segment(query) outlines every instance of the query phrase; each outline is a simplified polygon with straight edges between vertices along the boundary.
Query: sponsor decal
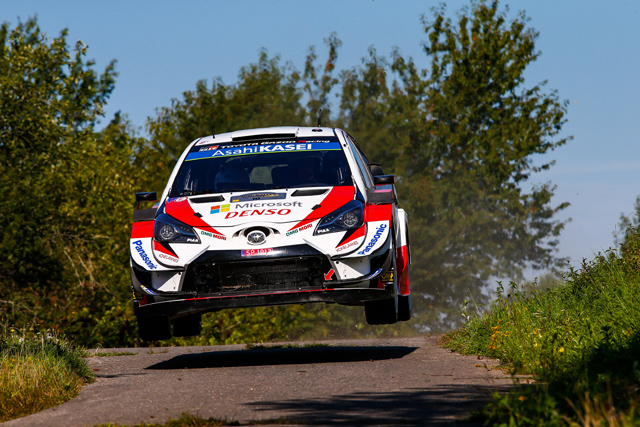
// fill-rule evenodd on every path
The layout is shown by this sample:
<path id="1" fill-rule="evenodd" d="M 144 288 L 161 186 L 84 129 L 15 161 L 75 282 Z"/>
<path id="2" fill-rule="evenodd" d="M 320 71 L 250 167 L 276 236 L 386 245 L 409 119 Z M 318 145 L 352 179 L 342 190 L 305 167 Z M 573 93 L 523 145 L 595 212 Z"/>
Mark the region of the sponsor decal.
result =
<path id="1" fill-rule="evenodd" d="M 366 225 L 363 225 L 363 226 L 357 229 L 353 230 L 348 230 L 344 235 L 340 241 L 336 246 L 336 247 L 344 245 L 361 237 L 364 237 L 366 233 Z"/>
<path id="2" fill-rule="evenodd" d="M 338 140 L 336 139 L 325 139 L 317 138 L 313 138 L 308 140 L 314 142 L 319 143 L 323 143 L 338 142 Z M 298 140 L 299 143 L 303 143 L 308 141 L 307 140 Z"/>
<path id="3" fill-rule="evenodd" d="M 180 262 L 179 261 L 179 259 L 163 253 L 159 252 L 158 254 L 157 252 L 157 257 L 163 259 L 176 263 Z"/>
<path id="4" fill-rule="evenodd" d="M 282 209 L 278 210 L 271 208 L 273 209 L 256 209 L 250 210 L 236 211 L 230 212 L 225 215 L 225 219 L 233 218 L 238 217 L 244 217 L 258 215 L 258 216 L 265 215 L 287 215 L 291 213 L 291 209 Z"/>
<path id="5" fill-rule="evenodd" d="M 148 288 L 141 284 L 140 285 L 141 289 L 148 294 L 153 295 L 158 295 L 157 293 Z"/>
<path id="6" fill-rule="evenodd" d="M 286 143 L 262 145 L 250 145 L 242 147 L 234 148 L 223 147 L 218 149 L 205 152 L 192 152 L 187 155 L 185 161 L 200 160 L 210 158 L 237 156 L 243 155 L 284 152 L 326 150 L 340 150 L 340 143 L 320 143 L 314 142 L 312 143 Z"/>
<path id="7" fill-rule="evenodd" d="M 289 206 L 292 207 L 302 207 L 302 203 L 298 201 L 293 202 L 274 202 L 252 203 L 238 204 L 234 207 L 237 209 L 259 208 L 270 207 L 268 208 L 275 207 L 285 207 Z"/>
<path id="8" fill-rule="evenodd" d="M 352 247 L 357 246 L 361 243 L 356 240 L 354 240 L 352 241 L 336 248 L 337 253 L 347 249 Z"/>
<path id="9" fill-rule="evenodd" d="M 214 214 L 222 212 L 228 212 L 230 208 L 230 205 L 228 204 L 224 205 L 211 206 L 210 214 Z"/>
<path id="10" fill-rule="evenodd" d="M 232 198 L 231 201 L 233 203 L 250 201 L 266 199 L 286 199 L 286 193 L 255 193 L 253 194 L 248 194 Z"/>
<path id="11" fill-rule="evenodd" d="M 169 203 L 178 202 L 182 202 L 188 199 L 186 198 L 188 197 L 180 197 L 176 198 L 171 198 L 167 199 L 167 204 Z"/>
<path id="12" fill-rule="evenodd" d="M 171 256 L 175 258 L 178 258 L 178 256 L 169 244 L 165 242 L 158 242 L 154 240 L 153 243 L 153 248 L 154 252 L 161 252 L 167 255 Z"/>
<path id="13" fill-rule="evenodd" d="M 228 239 L 226 237 L 222 235 L 209 232 L 202 230 L 200 230 L 200 234 L 204 236 L 208 236 L 209 237 L 214 238 L 225 241 Z"/>
<path id="14" fill-rule="evenodd" d="M 380 280 L 383 282 L 392 282 L 393 280 L 394 272 L 391 270 L 389 270 L 381 276 Z"/>
<path id="15" fill-rule="evenodd" d="M 381 224 L 376 230 L 376 232 L 372 239 L 362 251 L 358 252 L 359 255 L 364 255 L 370 251 L 375 245 L 378 241 L 384 232 L 384 231 L 387 227 L 387 225 L 385 224 Z"/>
<path id="16" fill-rule="evenodd" d="M 131 243 L 134 245 L 135 249 L 139 254 L 141 258 L 150 269 L 157 269 L 157 267 L 151 260 L 144 250 L 143 248 L 143 244 L 141 240 L 138 240 Z"/>
<path id="17" fill-rule="evenodd" d="M 217 150 L 219 146 L 217 145 L 213 146 L 200 149 L 199 151 L 208 151 Z"/>
<path id="18" fill-rule="evenodd" d="M 311 226 L 312 228 L 313 223 L 308 223 L 310 224 L 307 224 L 298 228 L 294 229 L 291 230 L 286 233 L 286 236 L 289 236 L 297 233 L 300 231 L 302 231 L 310 228 Z"/>
<path id="19" fill-rule="evenodd" d="M 241 143 L 231 144 L 223 143 L 222 148 L 233 148 L 249 146 L 266 145 L 278 144 L 282 144 L 284 142 L 281 140 L 271 140 L 269 141 L 252 141 Z M 334 137 L 307 137 L 306 140 L 302 139 L 297 140 L 298 143 L 303 143 L 307 141 L 312 142 L 323 143 L 334 142 L 338 142 L 338 139 Z M 201 138 L 203 139 L 194 145 L 199 146 L 206 145 L 215 143 L 215 141 L 209 140 L 205 138 Z M 219 147 L 221 143 L 220 143 L 214 147 Z"/>
<path id="20" fill-rule="evenodd" d="M 249 256 L 268 255 L 274 252 L 273 248 L 261 248 L 259 249 L 254 249 L 242 250 L 241 253 L 242 256 Z"/>

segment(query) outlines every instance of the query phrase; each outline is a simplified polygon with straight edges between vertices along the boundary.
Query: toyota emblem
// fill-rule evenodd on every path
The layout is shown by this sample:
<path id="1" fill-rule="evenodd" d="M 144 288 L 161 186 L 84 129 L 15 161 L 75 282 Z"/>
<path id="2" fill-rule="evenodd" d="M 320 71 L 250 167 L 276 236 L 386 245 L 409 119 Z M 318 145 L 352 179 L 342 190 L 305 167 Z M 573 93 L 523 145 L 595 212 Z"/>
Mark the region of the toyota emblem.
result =
<path id="1" fill-rule="evenodd" d="M 253 245 L 258 245 L 263 244 L 266 240 L 266 236 L 264 232 L 257 230 L 255 230 L 248 234 L 247 237 L 248 244 Z"/>

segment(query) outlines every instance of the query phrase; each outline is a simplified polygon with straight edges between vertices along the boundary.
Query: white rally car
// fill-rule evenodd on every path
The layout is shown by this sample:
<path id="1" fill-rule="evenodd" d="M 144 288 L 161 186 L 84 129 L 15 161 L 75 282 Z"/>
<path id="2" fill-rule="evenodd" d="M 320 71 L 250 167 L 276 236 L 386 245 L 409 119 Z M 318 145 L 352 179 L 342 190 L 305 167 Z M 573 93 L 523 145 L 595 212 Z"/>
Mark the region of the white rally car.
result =
<path id="1" fill-rule="evenodd" d="M 190 144 L 179 159 L 157 204 L 152 209 L 139 209 L 142 201 L 157 201 L 156 193 L 138 193 L 130 244 L 134 307 L 142 340 L 156 340 L 200 334 L 202 313 L 228 308 L 321 302 L 364 306 L 367 322 L 371 324 L 388 324 L 411 318 L 409 270 L 410 259 L 407 214 L 397 206 L 393 175 L 383 175 L 380 166 L 369 163 L 354 139 L 343 130 L 323 127 L 275 127 L 232 132 L 199 138 Z"/>

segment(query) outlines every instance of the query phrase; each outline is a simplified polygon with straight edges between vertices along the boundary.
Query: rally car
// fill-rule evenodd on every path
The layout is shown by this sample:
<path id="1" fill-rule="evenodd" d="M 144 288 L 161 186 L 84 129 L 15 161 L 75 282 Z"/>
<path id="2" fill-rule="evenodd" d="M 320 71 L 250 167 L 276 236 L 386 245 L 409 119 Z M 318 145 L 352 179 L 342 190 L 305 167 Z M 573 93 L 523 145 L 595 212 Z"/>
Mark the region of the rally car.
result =
<path id="1" fill-rule="evenodd" d="M 354 138 L 341 129 L 322 127 L 275 127 L 231 132 L 198 138 L 189 145 L 179 159 L 160 198 L 153 192 L 136 194 L 137 208 L 134 212 L 130 243 L 133 298 L 141 339 L 150 341 L 200 334 L 202 314 L 228 308 L 321 302 L 363 306 L 368 324 L 388 324 L 411 319 L 411 307 L 409 271 L 410 258 L 407 213 L 398 208 L 393 175 L 384 175 L 379 164 L 370 164 Z M 153 208 L 141 209 L 142 202 L 155 202 Z"/>

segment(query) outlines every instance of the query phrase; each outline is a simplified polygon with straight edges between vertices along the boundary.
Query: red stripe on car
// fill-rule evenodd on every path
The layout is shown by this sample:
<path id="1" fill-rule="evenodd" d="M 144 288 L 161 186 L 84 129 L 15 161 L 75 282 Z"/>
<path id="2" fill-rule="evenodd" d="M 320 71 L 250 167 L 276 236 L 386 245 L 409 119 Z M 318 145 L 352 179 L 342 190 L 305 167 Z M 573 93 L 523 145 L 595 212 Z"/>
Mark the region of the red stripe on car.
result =
<path id="1" fill-rule="evenodd" d="M 407 247 L 406 245 L 396 249 L 396 262 L 397 276 L 399 287 L 399 293 L 403 295 L 409 295 L 410 291 L 409 277 L 408 270 L 408 254 Z"/>
<path id="2" fill-rule="evenodd" d="M 382 221 L 392 221 L 392 206 L 394 205 L 388 204 L 379 205 L 367 204 L 365 211 L 365 222 Z"/>
<path id="3" fill-rule="evenodd" d="M 188 225 L 195 227 L 220 235 L 223 235 L 203 220 L 195 215 L 195 213 L 188 200 L 174 201 L 165 205 L 165 212 L 169 215 Z"/>
<path id="4" fill-rule="evenodd" d="M 148 238 L 153 237 L 154 229 L 154 221 L 145 221 L 143 222 L 137 222 L 133 223 L 131 235 L 131 239 Z"/>
<path id="5" fill-rule="evenodd" d="M 153 248 L 154 250 L 165 254 L 173 257 L 178 258 L 177 254 L 171 250 L 170 251 L 170 247 L 166 247 L 162 244 L 157 242 L 154 239 L 153 244 Z"/>
<path id="6" fill-rule="evenodd" d="M 319 208 L 314 210 L 301 221 L 291 228 L 289 231 L 304 225 L 327 215 L 350 201 L 354 199 L 355 189 L 353 186 L 337 186 L 332 189 L 322 201 Z"/>
<path id="7" fill-rule="evenodd" d="M 342 238 L 345 240 L 341 240 L 336 247 L 338 247 L 349 243 L 352 241 L 364 236 L 366 233 L 366 224 L 356 230 L 351 234 L 345 238 Z M 349 233 L 344 233 L 347 234 Z"/>

